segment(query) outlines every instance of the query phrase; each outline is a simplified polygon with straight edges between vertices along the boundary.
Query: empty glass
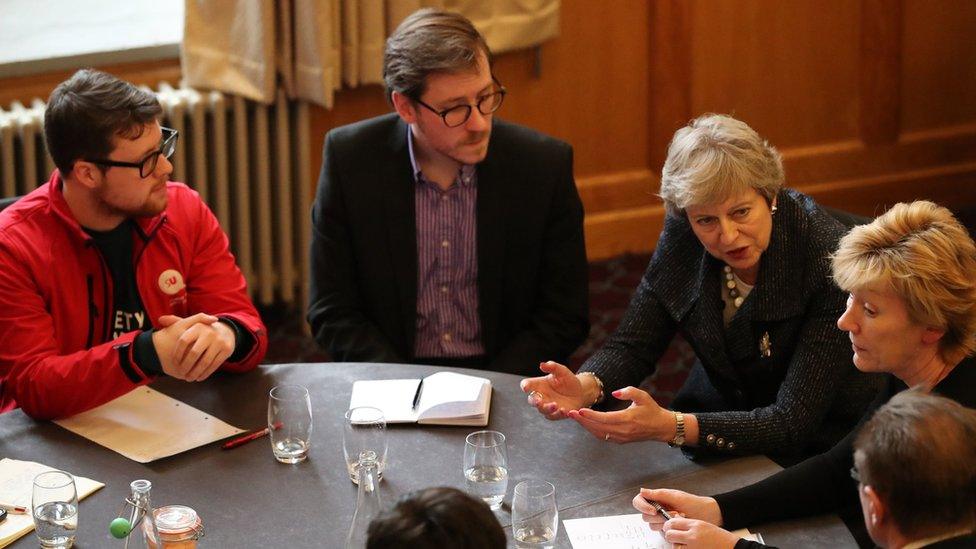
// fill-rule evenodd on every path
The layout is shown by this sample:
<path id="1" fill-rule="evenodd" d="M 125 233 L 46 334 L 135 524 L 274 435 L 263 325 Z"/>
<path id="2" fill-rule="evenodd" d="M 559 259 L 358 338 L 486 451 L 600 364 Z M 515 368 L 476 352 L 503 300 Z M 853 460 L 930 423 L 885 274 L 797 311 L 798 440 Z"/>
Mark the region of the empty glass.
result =
<path id="1" fill-rule="evenodd" d="M 270 440 L 274 456 L 279 462 L 292 464 L 301 462 L 307 458 L 312 430 L 312 416 L 308 389 L 299 385 L 279 385 L 270 390 L 268 406 L 268 423 Z"/>
<path id="2" fill-rule="evenodd" d="M 386 423 L 382 411 L 374 407 L 356 407 L 347 411 L 345 415 L 345 423 L 343 431 L 343 449 L 348 473 L 352 482 L 359 484 L 359 465 L 370 460 L 376 462 L 377 470 L 377 480 L 381 480 L 387 461 Z"/>
<path id="3" fill-rule="evenodd" d="M 514 490 L 512 509 L 512 526 L 517 548 L 552 548 L 558 531 L 558 511 L 555 498 L 555 486 L 549 482 L 538 480 L 527 480 L 518 483 Z"/>
<path id="4" fill-rule="evenodd" d="M 482 499 L 494 510 L 499 509 L 507 490 L 508 478 L 507 453 L 505 437 L 501 432 L 485 430 L 472 433 L 466 437 L 463 465 L 463 471 L 466 482 L 467 491 L 474 496 Z"/>
<path id="5" fill-rule="evenodd" d="M 68 473 L 61 471 L 49 471 L 37 475 L 33 480 L 31 507 L 36 533 L 42 547 L 64 549 L 72 547 L 75 540 L 78 523 L 78 502 L 77 493 L 73 477 Z"/>

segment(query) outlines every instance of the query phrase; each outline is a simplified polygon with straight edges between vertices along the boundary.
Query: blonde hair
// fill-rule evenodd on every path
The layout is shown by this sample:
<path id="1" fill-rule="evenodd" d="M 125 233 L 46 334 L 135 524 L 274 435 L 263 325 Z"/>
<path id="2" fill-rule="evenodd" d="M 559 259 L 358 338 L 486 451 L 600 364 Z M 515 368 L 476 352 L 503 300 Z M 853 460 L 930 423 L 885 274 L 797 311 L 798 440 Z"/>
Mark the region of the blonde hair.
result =
<path id="1" fill-rule="evenodd" d="M 948 209 L 928 201 L 918 201 L 910 203 L 899 203 L 869 224 L 855 227 L 841 239 L 838 250 L 832 258 L 834 280 L 841 289 L 848 292 L 868 287 L 886 287 L 892 290 L 904 300 L 910 317 L 915 323 L 946 330 L 939 343 L 940 356 L 949 364 L 955 364 L 976 350 L 976 246 L 967 231 Z"/>
<path id="2" fill-rule="evenodd" d="M 718 203 L 752 188 L 771 203 L 783 185 L 784 175 L 781 157 L 777 150 L 746 124 L 729 116 L 716 114 L 705 114 L 693 120 L 686 126 L 676 131 L 670 144 L 662 172 L 660 194 L 669 215 L 680 216 L 688 206 Z"/>

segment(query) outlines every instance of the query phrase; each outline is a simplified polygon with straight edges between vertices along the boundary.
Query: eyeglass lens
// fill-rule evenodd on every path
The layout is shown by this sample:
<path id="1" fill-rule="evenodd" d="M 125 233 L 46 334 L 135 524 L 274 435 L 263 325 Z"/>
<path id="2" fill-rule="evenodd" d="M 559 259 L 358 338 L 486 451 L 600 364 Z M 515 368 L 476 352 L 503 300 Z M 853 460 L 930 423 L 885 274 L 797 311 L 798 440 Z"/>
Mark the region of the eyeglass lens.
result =
<path id="1" fill-rule="evenodd" d="M 450 127 L 455 127 L 465 123 L 470 117 L 472 110 L 471 105 L 460 105 L 444 112 L 443 117 L 446 124 Z M 480 113 L 484 115 L 492 114 L 501 106 L 505 93 L 500 90 L 481 97 L 477 103 L 477 107 Z"/>

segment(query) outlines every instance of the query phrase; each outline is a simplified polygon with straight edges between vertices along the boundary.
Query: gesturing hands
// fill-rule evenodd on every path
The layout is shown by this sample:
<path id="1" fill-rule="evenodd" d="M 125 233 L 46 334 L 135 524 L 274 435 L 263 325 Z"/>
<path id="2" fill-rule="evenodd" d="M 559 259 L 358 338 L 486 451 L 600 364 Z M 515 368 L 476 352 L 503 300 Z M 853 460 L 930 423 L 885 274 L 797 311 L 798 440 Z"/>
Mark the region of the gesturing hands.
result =
<path id="1" fill-rule="evenodd" d="M 528 394 L 528 403 L 533 406 L 550 420 L 564 419 L 570 410 L 576 410 L 593 402 L 597 397 L 587 398 L 587 392 L 582 380 L 565 366 L 552 361 L 540 363 L 540 370 L 549 374 L 545 376 L 525 379 L 521 381 L 521 389 Z"/>
<path id="2" fill-rule="evenodd" d="M 645 391 L 632 387 L 626 387 L 611 393 L 615 398 L 632 401 L 631 405 L 622 411 L 600 412 L 587 408 L 567 411 L 567 415 L 596 437 L 605 440 L 620 443 L 651 439 L 661 441 L 668 441 L 674 438 L 676 430 L 676 424 L 673 413 L 663 408 Z"/>
<path id="3" fill-rule="evenodd" d="M 219 321 L 217 317 L 202 313 L 198 313 L 189 317 L 183 318 L 173 315 L 163 315 L 158 320 L 159 327 L 153 332 L 152 339 L 164 372 L 169 376 L 186 381 L 201 381 L 208 378 L 234 351 L 236 343 L 236 335 L 233 329 Z"/>

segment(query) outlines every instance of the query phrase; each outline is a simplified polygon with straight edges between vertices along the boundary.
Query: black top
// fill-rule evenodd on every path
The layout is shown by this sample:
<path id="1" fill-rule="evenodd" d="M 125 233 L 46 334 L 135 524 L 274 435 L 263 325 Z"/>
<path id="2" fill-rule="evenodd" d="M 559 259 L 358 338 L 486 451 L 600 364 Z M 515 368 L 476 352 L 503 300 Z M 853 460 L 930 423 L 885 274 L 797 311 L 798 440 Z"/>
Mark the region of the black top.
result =
<path id="1" fill-rule="evenodd" d="M 882 385 L 882 376 L 861 374 L 852 364 L 849 339 L 835 324 L 845 308 L 846 295 L 831 282 L 828 258 L 846 229 L 809 197 L 786 188 L 779 193 L 769 244 L 762 257 L 757 283 L 726 328 L 723 323 L 720 277 L 723 263 L 707 253 L 685 217 L 668 216 L 658 246 L 618 329 L 602 348 L 585 363 L 582 370 L 595 372 L 608 391 L 636 384 L 652 372 L 674 335 L 679 332 L 692 346 L 699 361 L 672 406 L 675 410 L 695 413 L 700 429 L 698 452 L 788 454 L 807 456 L 828 450 L 854 426 Z M 769 357 L 759 351 L 768 341 Z"/>
<path id="2" fill-rule="evenodd" d="M 903 382 L 889 375 L 885 389 L 879 394 L 856 428 L 828 452 L 815 456 L 759 482 L 743 488 L 715 496 L 722 513 L 724 526 L 731 530 L 771 521 L 837 512 L 845 508 L 858 505 L 857 486 L 849 473 L 853 463 L 853 444 L 860 426 L 870 418 L 876 410 L 897 393 L 908 388 Z M 976 408 L 976 358 L 970 357 L 959 363 L 932 391 L 970 408 Z"/>

